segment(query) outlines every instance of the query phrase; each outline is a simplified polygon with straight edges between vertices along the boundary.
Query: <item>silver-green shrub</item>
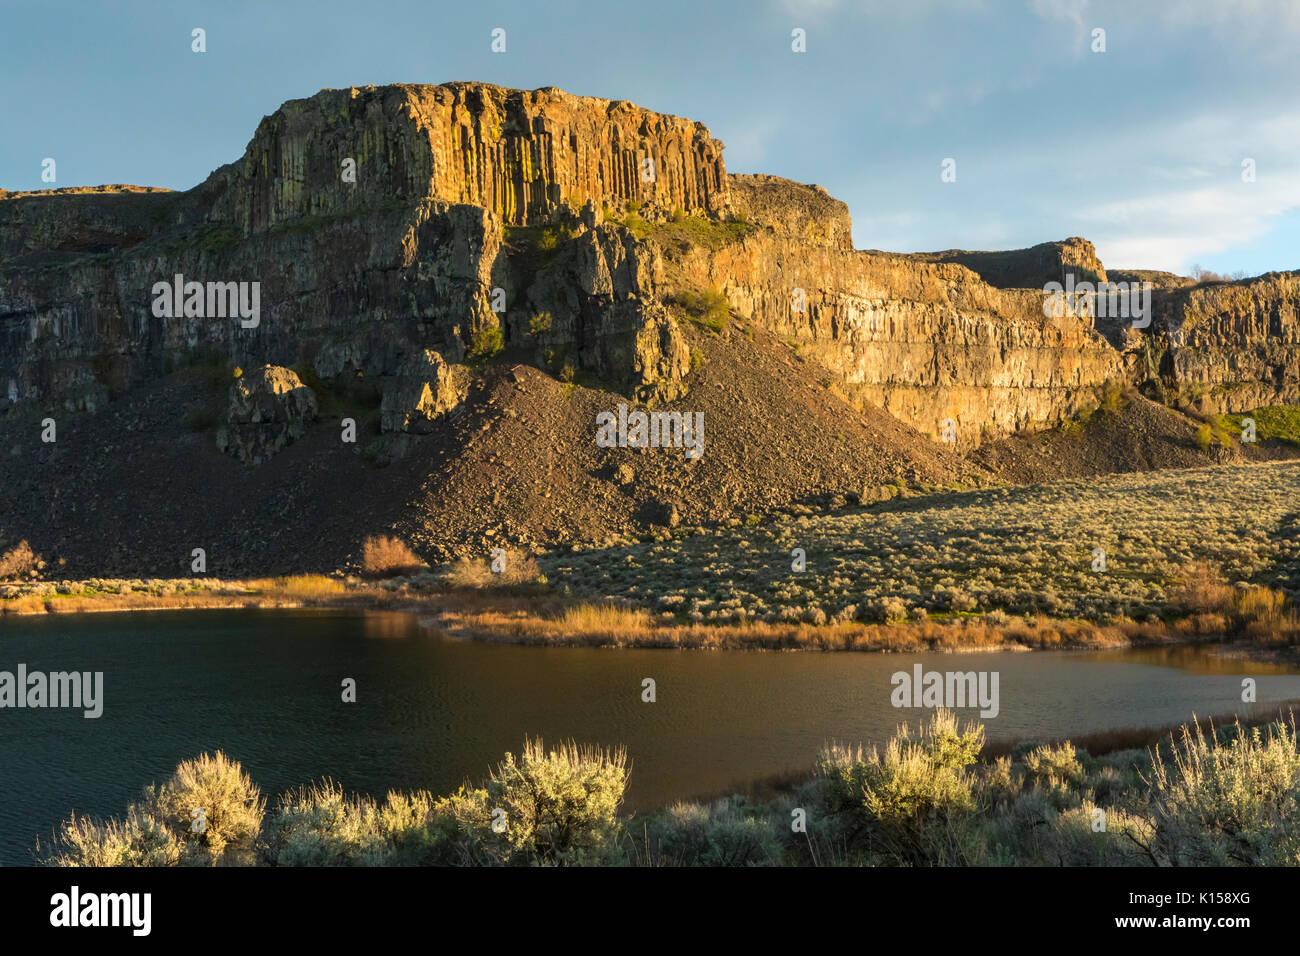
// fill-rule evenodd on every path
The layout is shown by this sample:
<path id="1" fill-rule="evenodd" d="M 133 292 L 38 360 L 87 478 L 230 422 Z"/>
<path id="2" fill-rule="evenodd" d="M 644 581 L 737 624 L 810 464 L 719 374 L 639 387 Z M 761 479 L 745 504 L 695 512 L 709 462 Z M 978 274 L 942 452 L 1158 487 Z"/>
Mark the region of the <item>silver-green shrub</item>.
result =
<path id="1" fill-rule="evenodd" d="M 1300 809 L 1297 805 L 1297 787 L 1300 783 L 1300 755 L 1297 751 L 1294 718 L 1263 728 L 1243 729 L 1238 723 L 1219 735 L 1204 733 L 1199 726 L 1185 727 L 1169 761 L 1155 760 L 1149 780 L 1155 831 L 1152 853 L 1160 862 L 1175 865 L 1294 865 L 1300 861 Z"/>
<path id="2" fill-rule="evenodd" d="M 261 828 L 264 806 L 259 790 L 239 764 L 218 751 L 215 755 L 203 754 L 197 758 L 180 763 L 167 783 L 148 787 L 138 811 L 163 824 L 182 843 L 181 862 L 190 864 L 251 863 L 254 844 Z"/>
<path id="3" fill-rule="evenodd" d="M 909 865 L 961 864 L 969 859 L 972 816 L 977 807 L 977 778 L 971 770 L 983 745 L 984 733 L 982 725 L 961 726 L 952 712 L 940 710 L 914 734 L 904 724 L 881 752 L 874 747 L 869 751 L 832 745 L 818 755 L 818 774 L 827 780 L 830 811 L 850 811 L 865 824 L 868 847 L 884 862 Z"/>
<path id="4" fill-rule="evenodd" d="M 165 826 L 146 815 L 132 811 L 124 821 L 112 819 L 102 823 L 87 817 L 74 814 L 57 829 L 53 843 L 44 859 L 46 864 L 63 867 L 148 867 L 176 865 L 180 861 L 182 845 Z"/>
<path id="5" fill-rule="evenodd" d="M 773 820 L 771 808 L 752 805 L 742 797 L 732 797 L 707 805 L 696 803 L 677 803 L 651 818 L 646 825 L 645 847 L 646 861 L 652 865 L 675 866 L 738 866 L 775 865 L 781 862 L 783 853 L 777 821 Z"/>

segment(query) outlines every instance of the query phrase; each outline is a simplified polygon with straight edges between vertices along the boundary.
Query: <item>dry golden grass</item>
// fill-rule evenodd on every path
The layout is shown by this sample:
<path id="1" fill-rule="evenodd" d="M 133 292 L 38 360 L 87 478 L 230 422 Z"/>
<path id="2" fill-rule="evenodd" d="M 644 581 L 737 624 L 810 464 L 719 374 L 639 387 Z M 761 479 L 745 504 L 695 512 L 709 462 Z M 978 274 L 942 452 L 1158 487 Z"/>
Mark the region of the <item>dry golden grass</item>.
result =
<path id="1" fill-rule="evenodd" d="M 447 583 L 454 588 L 476 589 L 534 584 L 545 580 L 535 558 L 530 554 L 507 550 L 504 555 L 504 568 L 499 572 L 492 571 L 492 561 L 461 558 L 452 567 L 447 576 Z"/>
<path id="2" fill-rule="evenodd" d="M 1243 592 L 1238 598 L 1237 605 L 1245 632 L 1256 641 L 1269 644 L 1291 644 L 1300 641 L 1300 616 L 1295 609 L 1289 607 L 1286 596 L 1277 590 L 1261 587 Z"/>
<path id="3" fill-rule="evenodd" d="M 1120 619 L 1110 624 L 1039 616 L 998 620 L 976 617 L 875 624 L 854 621 L 825 624 L 750 621 L 722 625 L 658 618 L 641 609 L 607 602 L 574 602 L 551 593 L 495 587 L 460 586 L 449 589 L 423 589 L 335 579 L 320 574 L 224 582 L 172 582 L 165 593 L 138 591 L 45 595 L 29 594 L 0 602 L 0 613 L 31 613 L 241 607 L 263 608 L 312 606 L 418 612 L 431 626 L 454 636 L 480 640 L 539 645 L 704 649 L 745 649 L 900 652 L 1102 648 L 1215 640 L 1244 632 L 1260 644 L 1272 646 L 1300 642 L 1300 620 L 1278 593 L 1259 588 L 1236 594 L 1230 612 L 1201 612 L 1172 622 Z"/>
<path id="4" fill-rule="evenodd" d="M 362 568 L 366 574 L 377 577 L 389 577 L 412 572 L 427 566 L 404 542 L 396 536 L 369 536 L 363 543 Z"/>
<path id="5" fill-rule="evenodd" d="M 611 604 L 583 604 L 565 609 L 558 622 L 562 632 L 585 636 L 605 636 L 624 639 L 647 632 L 652 626 L 648 611 L 626 608 Z"/>
<path id="6" fill-rule="evenodd" d="M 564 603 L 553 596 L 502 591 L 423 591 L 404 586 L 400 588 L 352 579 L 346 582 L 322 575 L 300 575 L 284 577 L 223 581 L 185 579 L 163 582 L 167 587 L 159 593 L 151 590 L 85 590 L 70 594 L 30 593 L 0 600 L 0 614 L 26 614 L 224 608 L 291 608 L 311 604 L 329 608 L 428 611 L 451 607 L 468 616 L 480 611 L 522 619 L 529 616 L 550 617 L 561 613 Z"/>
<path id="7" fill-rule="evenodd" d="M 528 602 L 517 602 L 508 608 L 485 603 L 469 604 L 444 601 L 433 622 L 441 631 L 463 637 L 524 644 L 700 649 L 747 649 L 849 651 L 963 651 L 999 649 L 1113 647 L 1165 638 L 1154 626 L 1132 622 L 1104 626 L 1083 622 L 1063 622 L 1046 618 L 1005 626 L 991 625 L 978 620 L 877 625 L 853 622 L 824 625 L 756 622 L 723 626 L 658 622 L 642 610 L 605 603 L 558 605 L 550 612 Z"/>
<path id="8" fill-rule="evenodd" d="M 200 590 L 184 593 L 158 595 L 145 592 L 132 592 L 124 594 L 105 593 L 43 596 L 33 594 L 0 601 L 0 614 L 83 613 L 123 611 L 205 609 L 217 608 L 273 606 L 243 592 L 207 590 Z"/>
<path id="9" fill-rule="evenodd" d="M 1174 593 L 1175 600 L 1183 607 L 1193 613 L 1222 613 L 1232 609 L 1235 597 L 1234 588 L 1224 582 L 1220 569 L 1206 562 L 1198 562 L 1186 570 L 1178 587 Z"/>
<path id="10" fill-rule="evenodd" d="M 275 579 L 274 586 L 275 593 L 307 600 L 319 600 L 343 594 L 348 590 L 342 580 L 319 574 L 301 574 Z"/>
<path id="11" fill-rule="evenodd" d="M 1251 622 L 1270 623 L 1280 622 L 1284 619 L 1287 606 L 1286 597 L 1282 593 L 1266 587 L 1260 587 L 1245 591 L 1237 598 L 1237 609 L 1242 616 Z"/>
<path id="12" fill-rule="evenodd" d="M 23 540 L 0 557 L 0 580 L 13 579 L 23 577 L 44 566 L 40 556 L 34 553 L 27 540 Z"/>
<path id="13" fill-rule="evenodd" d="M 1174 629 L 1182 636 L 1207 636 L 1243 633 L 1258 642 L 1269 644 L 1293 643 L 1300 638 L 1300 617 L 1289 605 L 1285 593 L 1266 587 L 1255 587 L 1239 590 L 1226 583 L 1218 569 L 1206 563 L 1199 563 L 1186 571 L 1176 598 L 1189 615 L 1174 623 Z"/>
<path id="14" fill-rule="evenodd" d="M 493 576 L 489 566 L 486 562 L 462 557 L 453 565 L 447 576 L 448 583 L 454 588 L 475 589 L 485 587 L 489 585 Z"/>
<path id="15" fill-rule="evenodd" d="M 0 602 L 0 613 L 9 614 L 34 614 L 47 612 L 46 599 L 36 595 L 24 595 L 16 598 Z"/>
<path id="16" fill-rule="evenodd" d="M 1105 647 L 1169 640 L 1168 630 L 1162 625 L 1127 621 L 1112 626 L 1042 617 L 997 624 L 979 618 L 887 624 L 852 622 L 817 625 L 808 623 L 747 621 L 741 624 L 717 625 L 658 620 L 645 610 L 604 602 L 575 603 L 555 595 L 503 588 L 463 586 L 449 590 L 391 589 L 379 583 L 346 582 L 319 574 L 288 577 L 203 583 L 172 582 L 167 594 L 142 591 L 84 593 L 46 596 L 31 594 L 0 602 L 0 613 L 28 613 L 243 607 L 256 608 L 297 607 L 307 604 L 337 608 L 409 610 L 427 616 L 429 623 L 449 634 L 476 639 L 522 644 L 718 649 L 750 649 L 846 651 L 895 651 Z"/>

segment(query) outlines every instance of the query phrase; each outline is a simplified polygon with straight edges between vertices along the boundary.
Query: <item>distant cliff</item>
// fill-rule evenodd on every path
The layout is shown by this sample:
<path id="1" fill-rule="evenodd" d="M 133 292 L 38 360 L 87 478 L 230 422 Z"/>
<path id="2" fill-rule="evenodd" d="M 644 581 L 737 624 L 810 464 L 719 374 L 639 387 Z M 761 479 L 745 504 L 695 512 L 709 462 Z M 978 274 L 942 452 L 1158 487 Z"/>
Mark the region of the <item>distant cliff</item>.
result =
<path id="1" fill-rule="evenodd" d="M 772 177 L 727 175 L 722 146 L 701 124 L 616 101 L 574 96 L 550 87 L 530 92 L 473 83 L 332 89 L 285 105 L 261 122 L 244 155 L 184 194 L 123 187 L 0 195 L 0 400 L 89 409 L 195 355 L 215 352 L 241 365 L 309 365 L 320 378 L 359 373 L 410 392 L 409 369 L 429 351 L 454 366 L 502 345 L 557 374 L 584 371 L 631 396 L 669 398 L 682 394 L 692 361 L 683 323 L 709 319 L 699 304 L 719 294 L 734 318 L 779 334 L 857 395 L 932 436 L 951 418 L 962 442 L 1060 421 L 1091 401 L 1096 387 L 1115 377 L 1204 386 L 1222 408 L 1300 400 L 1299 283 L 1295 272 L 1193 288 L 1165 282 L 1154 294 L 1154 322 L 1144 330 L 1109 327 L 1083 316 L 1045 317 L 1042 285 L 1072 271 L 1091 282 L 1107 276 L 1090 243 L 1076 238 L 1016 252 L 904 254 L 853 251 L 848 209 L 821 189 Z M 229 314 L 156 315 L 154 287 L 177 277 L 197 283 L 259 283 L 261 313 L 252 327 Z"/>

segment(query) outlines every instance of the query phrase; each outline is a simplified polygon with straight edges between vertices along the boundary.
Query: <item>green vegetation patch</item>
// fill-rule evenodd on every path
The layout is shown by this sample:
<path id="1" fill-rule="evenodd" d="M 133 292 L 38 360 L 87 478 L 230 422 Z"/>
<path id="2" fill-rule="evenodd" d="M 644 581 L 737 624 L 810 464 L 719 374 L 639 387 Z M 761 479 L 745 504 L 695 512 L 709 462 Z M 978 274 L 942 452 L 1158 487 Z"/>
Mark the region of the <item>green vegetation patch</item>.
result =
<path id="1" fill-rule="evenodd" d="M 696 216 L 683 216 L 667 223 L 653 225 L 648 234 L 665 243 L 703 247 L 714 251 L 739 242 L 760 228 L 752 224 L 740 220 L 724 221 Z"/>
<path id="2" fill-rule="evenodd" d="M 1126 384 L 1119 379 L 1110 379 L 1093 389 L 1094 393 L 1094 400 L 1083 407 L 1071 418 L 1058 423 L 1058 429 L 1068 434 L 1076 432 L 1098 420 L 1098 415 L 1117 415 L 1130 404 L 1131 394 Z"/>
<path id="3" fill-rule="evenodd" d="M 542 265 L 549 261 L 562 244 L 578 235 L 577 228 L 569 228 L 556 223 L 542 223 L 526 225 L 506 225 L 503 229 L 503 238 L 512 251 L 522 255 L 531 260 L 537 265 Z"/>
<path id="4" fill-rule="evenodd" d="M 1233 435 L 1221 416 L 1216 416 L 1198 426 L 1195 438 L 1198 447 L 1203 451 L 1208 451 L 1214 444 L 1229 449 L 1233 448 Z"/>
<path id="5" fill-rule="evenodd" d="M 244 240 L 242 230 L 235 226 L 229 225 L 215 225 L 201 228 L 192 233 L 178 244 L 191 248 L 196 248 L 202 251 L 223 252 L 232 249 Z"/>
<path id="6" fill-rule="evenodd" d="M 1246 418 L 1253 418 L 1256 423 L 1256 440 L 1278 440 L 1300 447 L 1300 405 L 1276 405 L 1262 407 L 1246 413 L 1218 416 L 1224 427 L 1230 427 L 1236 435 L 1240 435 L 1243 427 L 1242 421 Z"/>
<path id="7" fill-rule="evenodd" d="M 731 313 L 726 297 L 720 290 L 712 289 L 701 291 L 687 289 L 673 294 L 667 300 L 667 304 L 671 307 L 675 306 L 686 319 L 715 333 L 722 333 L 726 328 Z"/>
<path id="8" fill-rule="evenodd" d="M 504 348 L 503 336 L 499 327 L 485 327 L 477 330 L 472 335 L 470 347 L 468 351 L 471 358 L 483 361 L 488 360 L 498 355 Z"/>

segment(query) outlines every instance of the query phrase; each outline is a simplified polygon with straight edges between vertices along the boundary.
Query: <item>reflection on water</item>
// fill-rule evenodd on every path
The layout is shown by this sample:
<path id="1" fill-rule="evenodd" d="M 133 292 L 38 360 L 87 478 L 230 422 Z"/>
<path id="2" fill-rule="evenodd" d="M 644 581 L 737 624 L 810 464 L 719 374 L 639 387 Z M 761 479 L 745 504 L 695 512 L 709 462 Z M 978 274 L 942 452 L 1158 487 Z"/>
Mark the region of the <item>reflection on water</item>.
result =
<path id="1" fill-rule="evenodd" d="M 29 848 L 72 810 L 113 815 L 182 759 L 219 748 L 240 761 L 269 797 L 327 774 L 350 788 L 381 795 L 391 788 L 447 791 L 482 774 L 527 735 L 627 747 L 633 766 L 629 806 L 640 809 L 775 774 L 807 770 L 824 741 L 879 741 L 899 723 L 922 715 L 890 706 L 891 674 L 920 662 L 926 669 L 999 672 L 999 716 L 984 722 L 990 738 L 1058 737 L 1120 727 L 1163 725 L 1201 716 L 1249 710 L 1240 701 L 1242 676 L 1255 677 L 1260 703 L 1300 698 L 1300 676 L 1285 667 L 1210 657 L 1186 646 L 1127 651 L 890 655 L 520 647 L 448 640 L 420 627 L 413 615 L 266 611 L 212 611 L 6 619 L 0 622 L 0 669 L 104 671 L 104 717 L 85 721 L 80 712 L 0 709 L 0 864 L 29 862 Z M 657 682 L 657 702 L 642 703 L 640 683 L 648 676 Z M 357 703 L 342 703 L 342 681 L 356 680 Z"/>
<path id="2" fill-rule="evenodd" d="M 1114 661 L 1125 661 L 1163 667 L 1173 667 L 1189 673 L 1199 674 L 1257 676 L 1263 674 L 1295 674 L 1295 666 L 1281 663 L 1252 660 L 1243 656 L 1223 656 L 1191 645 L 1171 645 L 1167 646 L 1136 649 L 1121 649 L 1087 653 L 1083 658 L 1097 662 Z"/>
<path id="3" fill-rule="evenodd" d="M 416 620 L 411 614 L 388 612 L 372 612 L 361 615 L 359 619 L 361 632 L 364 637 L 375 639 L 393 639 L 408 638 L 415 634 L 417 626 Z"/>

